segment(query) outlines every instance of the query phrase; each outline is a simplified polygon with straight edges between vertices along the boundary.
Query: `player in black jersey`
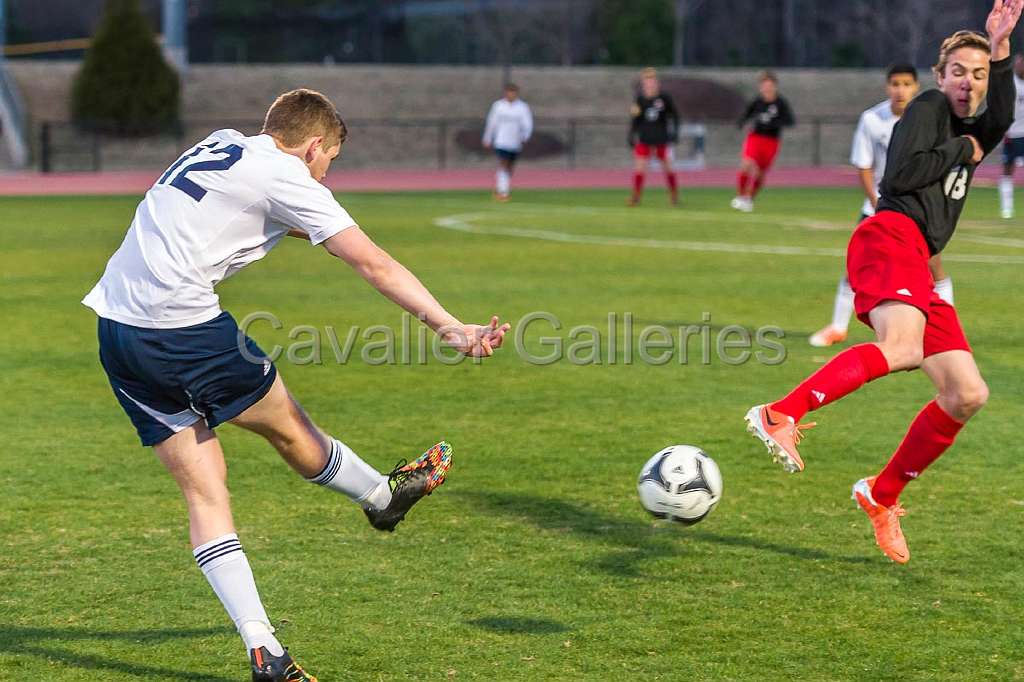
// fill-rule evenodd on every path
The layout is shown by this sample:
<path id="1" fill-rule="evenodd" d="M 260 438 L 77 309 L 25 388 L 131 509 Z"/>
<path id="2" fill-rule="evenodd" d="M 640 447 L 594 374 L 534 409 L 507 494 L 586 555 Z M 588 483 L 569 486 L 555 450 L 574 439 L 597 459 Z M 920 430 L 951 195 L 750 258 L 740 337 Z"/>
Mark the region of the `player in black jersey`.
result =
<path id="1" fill-rule="evenodd" d="M 633 191 L 628 204 L 633 207 L 639 203 L 643 187 L 646 167 L 652 154 L 660 161 L 670 193 L 670 202 L 675 205 L 678 199 L 677 177 L 671 166 L 672 161 L 671 146 L 677 142 L 678 114 L 672 99 L 667 93 L 661 91 L 656 72 L 653 68 L 645 68 L 641 73 L 641 90 L 635 100 L 631 110 L 632 119 L 628 142 L 634 153 Z"/>
<path id="2" fill-rule="evenodd" d="M 765 177 L 779 150 L 782 128 L 794 125 L 795 121 L 791 108 L 786 100 L 778 94 L 776 75 L 770 71 L 763 71 L 759 78 L 759 96 L 750 103 L 738 121 L 740 127 L 751 125 L 742 150 L 740 169 L 737 175 L 737 196 L 730 202 L 733 208 L 746 212 L 753 211 L 753 200 L 763 185 Z"/>
<path id="3" fill-rule="evenodd" d="M 1015 92 L 1011 71 L 1009 38 L 1020 17 L 1024 0 L 995 0 L 985 25 L 989 36 L 960 30 L 944 41 L 934 70 L 939 88 L 923 93 L 913 100 L 896 126 L 890 143 L 877 214 L 860 223 L 848 246 L 847 269 L 858 317 L 875 331 L 877 341 L 852 347 L 840 353 L 780 401 L 751 408 L 747 416 L 749 428 L 791 472 L 804 469 L 796 446 L 808 425 L 799 423 L 806 413 L 830 403 L 891 372 L 920 368 L 934 383 L 939 395 L 922 409 L 882 472 L 860 480 L 853 486 L 853 497 L 871 520 L 878 545 L 893 560 L 904 564 L 910 557 L 899 520 L 905 513 L 898 501 L 899 494 L 951 445 L 963 424 L 987 402 L 988 393 L 954 309 L 934 292 L 928 259 L 942 250 L 954 232 L 977 164 L 998 145 L 1013 119 Z"/>

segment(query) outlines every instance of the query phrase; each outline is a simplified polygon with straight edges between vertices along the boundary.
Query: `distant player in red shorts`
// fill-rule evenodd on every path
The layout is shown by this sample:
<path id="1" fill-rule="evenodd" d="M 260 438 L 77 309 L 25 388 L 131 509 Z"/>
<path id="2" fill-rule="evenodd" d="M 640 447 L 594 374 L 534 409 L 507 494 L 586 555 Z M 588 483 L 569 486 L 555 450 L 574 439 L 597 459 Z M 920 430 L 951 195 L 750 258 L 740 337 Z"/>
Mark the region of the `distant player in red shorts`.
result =
<path id="1" fill-rule="evenodd" d="M 791 108 L 786 100 L 778 94 L 776 75 L 770 71 L 763 71 L 759 77 L 759 96 L 750 103 L 738 122 L 741 127 L 751 125 L 742 149 L 740 168 L 737 177 L 737 195 L 731 202 L 731 207 L 744 212 L 752 212 L 754 199 L 764 183 L 765 177 L 777 154 L 780 146 L 782 128 L 794 125 L 795 121 Z"/>
<path id="2" fill-rule="evenodd" d="M 751 408 L 747 414 L 748 430 L 766 444 L 774 457 L 787 471 L 798 472 L 805 468 L 796 447 L 809 424 L 799 424 L 806 413 L 830 403 L 891 372 L 921 369 L 934 383 L 939 395 L 921 410 L 886 466 L 876 475 L 859 480 L 853 487 L 853 497 L 871 520 L 878 545 L 894 562 L 907 563 L 910 554 L 898 520 L 906 513 L 898 502 L 899 494 L 951 445 L 963 424 L 987 402 L 988 393 L 954 309 L 934 292 L 928 257 L 942 251 L 956 227 L 977 164 L 998 145 L 1013 119 L 1015 95 L 1011 67 L 1009 38 L 1021 14 L 1024 0 L 995 0 L 986 22 L 988 36 L 959 30 L 943 42 L 934 71 L 939 89 L 927 91 L 914 99 L 893 131 L 876 214 L 860 223 L 848 246 L 847 269 L 858 317 L 875 331 L 877 342 L 855 345 L 841 352 L 781 400 Z M 977 115 L 983 101 L 987 110 Z"/>
<path id="3" fill-rule="evenodd" d="M 655 68 L 645 68 L 641 73 L 641 89 L 631 109 L 632 119 L 628 142 L 633 149 L 634 159 L 633 191 L 628 203 L 631 207 L 640 203 L 646 170 L 652 153 L 660 161 L 670 193 L 670 201 L 674 206 L 678 200 L 677 176 L 672 168 L 671 146 L 677 142 L 678 114 L 671 96 L 661 91 Z"/>

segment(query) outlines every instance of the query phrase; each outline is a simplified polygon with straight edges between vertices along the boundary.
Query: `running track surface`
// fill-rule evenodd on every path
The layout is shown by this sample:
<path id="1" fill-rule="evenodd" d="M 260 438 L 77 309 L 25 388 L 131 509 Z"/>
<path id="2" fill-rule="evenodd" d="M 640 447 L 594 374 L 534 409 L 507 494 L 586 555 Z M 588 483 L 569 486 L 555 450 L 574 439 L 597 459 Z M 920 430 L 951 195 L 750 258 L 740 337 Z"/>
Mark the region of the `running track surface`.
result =
<path id="1" fill-rule="evenodd" d="M 163 171 L 112 171 L 96 173 L 52 173 L 24 172 L 0 174 L 0 196 L 143 194 Z M 446 190 L 489 190 L 493 188 L 493 172 L 487 169 L 456 169 L 450 170 L 414 169 L 410 170 L 340 170 L 329 173 L 325 183 L 334 191 L 413 191 Z M 628 169 L 560 169 L 523 167 L 516 171 L 512 186 L 517 189 L 593 188 L 629 188 L 632 170 Z M 780 167 L 770 171 L 767 186 L 806 187 L 859 187 L 856 171 L 850 167 Z M 712 168 L 699 171 L 680 171 L 679 176 L 683 191 L 687 187 L 733 187 L 735 182 L 735 168 Z M 995 163 L 981 167 L 976 177 L 989 181 L 994 180 L 1000 171 Z M 648 186 L 659 187 L 663 185 L 660 171 L 648 173 Z"/>

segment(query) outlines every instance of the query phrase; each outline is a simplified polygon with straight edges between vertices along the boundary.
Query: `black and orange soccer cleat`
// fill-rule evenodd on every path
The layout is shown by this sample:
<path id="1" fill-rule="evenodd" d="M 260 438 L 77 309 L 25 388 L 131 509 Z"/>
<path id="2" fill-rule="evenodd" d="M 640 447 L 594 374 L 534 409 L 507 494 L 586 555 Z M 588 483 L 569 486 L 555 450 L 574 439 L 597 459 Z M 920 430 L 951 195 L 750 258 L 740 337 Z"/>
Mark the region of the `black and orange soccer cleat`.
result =
<path id="1" fill-rule="evenodd" d="M 292 658 L 286 649 L 281 656 L 274 656 L 264 647 L 250 650 L 250 656 L 252 667 L 252 682 L 318 682 L 316 677 L 309 674 L 298 664 Z"/>
<path id="2" fill-rule="evenodd" d="M 384 509 L 363 508 L 370 523 L 375 529 L 391 532 L 404 517 L 414 504 L 424 497 L 431 494 L 434 489 L 443 483 L 452 463 L 452 447 L 445 440 L 432 447 L 417 459 L 407 464 L 404 460 L 393 469 L 388 477 L 392 492 L 391 503 Z"/>

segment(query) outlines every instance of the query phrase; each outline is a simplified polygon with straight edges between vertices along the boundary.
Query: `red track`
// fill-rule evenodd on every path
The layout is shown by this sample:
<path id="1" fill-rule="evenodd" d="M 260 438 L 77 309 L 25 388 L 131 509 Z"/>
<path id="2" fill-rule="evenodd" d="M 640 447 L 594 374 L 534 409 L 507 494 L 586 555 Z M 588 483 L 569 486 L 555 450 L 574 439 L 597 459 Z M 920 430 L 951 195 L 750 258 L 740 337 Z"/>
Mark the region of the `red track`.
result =
<path id="1" fill-rule="evenodd" d="M 160 171 L 111 171 L 98 173 L 64 173 L 42 174 L 34 172 L 0 174 L 0 196 L 33 195 L 84 195 L 143 194 L 159 175 Z M 493 188 L 493 173 L 488 169 L 422 170 L 339 170 L 329 174 L 326 183 L 333 191 L 489 190 Z M 557 169 L 524 167 L 517 170 L 513 187 L 521 189 L 584 188 L 624 188 L 629 186 L 631 169 Z M 854 169 L 842 167 L 780 167 L 771 171 L 767 185 L 795 187 L 858 187 Z M 732 187 L 735 181 L 735 170 L 731 168 L 714 168 L 700 171 L 686 171 L 679 173 L 682 187 Z M 978 177 L 991 180 L 1000 172 L 994 163 L 980 168 Z M 650 173 L 650 182 L 661 185 L 660 173 Z"/>

